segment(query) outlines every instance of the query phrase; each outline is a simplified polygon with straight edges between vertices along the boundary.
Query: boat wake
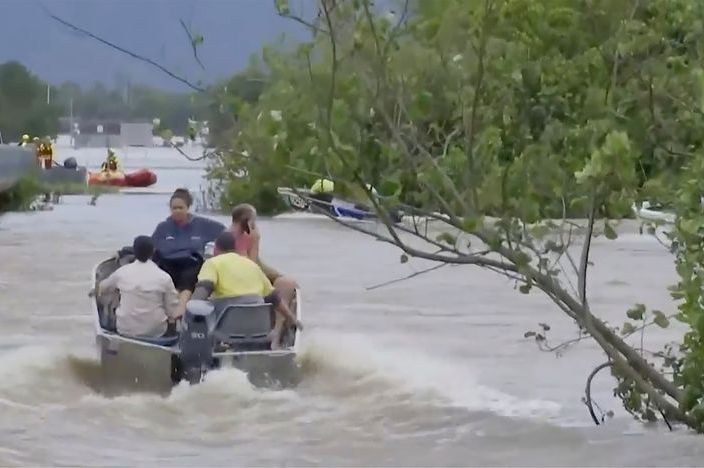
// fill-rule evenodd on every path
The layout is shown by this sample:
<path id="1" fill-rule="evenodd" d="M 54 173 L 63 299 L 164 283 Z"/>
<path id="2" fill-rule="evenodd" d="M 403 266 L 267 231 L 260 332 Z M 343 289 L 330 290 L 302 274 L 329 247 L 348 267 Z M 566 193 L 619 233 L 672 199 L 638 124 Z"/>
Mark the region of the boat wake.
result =
<path id="1" fill-rule="evenodd" d="M 451 410 L 455 412 L 492 414 L 504 417 L 523 418 L 559 423 L 560 405 L 552 401 L 523 399 L 480 384 L 469 367 L 411 350 L 383 349 L 359 336 L 339 335 L 324 337 L 310 333 L 300 358 L 304 379 L 296 389 L 270 390 L 254 387 L 243 372 L 233 369 L 212 370 L 200 385 L 191 386 L 184 382 L 175 387 L 168 396 L 143 393 L 107 398 L 100 393 L 100 363 L 90 352 L 78 353 L 47 347 L 22 347 L 0 354 L 0 406 L 60 408 L 70 407 L 120 413 L 121 417 L 169 419 L 176 416 L 201 419 L 205 430 L 245 420 L 261 421 L 263 415 L 273 411 L 276 416 L 268 421 L 299 419 L 304 422 L 314 418 L 329 417 L 330 412 L 341 414 L 403 412 L 407 415 Z"/>

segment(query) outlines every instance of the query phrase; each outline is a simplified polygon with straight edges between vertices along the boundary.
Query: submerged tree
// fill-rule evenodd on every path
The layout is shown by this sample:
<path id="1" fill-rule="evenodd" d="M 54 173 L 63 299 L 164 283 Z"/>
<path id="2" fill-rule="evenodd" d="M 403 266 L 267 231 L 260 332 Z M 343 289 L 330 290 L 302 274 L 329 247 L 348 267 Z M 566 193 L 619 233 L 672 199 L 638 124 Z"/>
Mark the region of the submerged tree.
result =
<path id="1" fill-rule="evenodd" d="M 240 125 L 215 169 L 228 194 L 242 196 L 243 181 L 233 175 L 245 173 L 249 195 L 287 183 L 295 186 L 320 175 L 334 180 L 340 189 L 363 194 L 382 220 L 385 230 L 364 232 L 400 248 L 404 254 L 443 263 L 476 265 L 516 279 L 523 294 L 538 288 L 603 349 L 618 384 L 616 391 L 632 414 L 652 421 L 658 411 L 697 430 L 704 431 L 704 341 L 704 312 L 701 302 L 703 229 L 699 195 L 704 192 L 702 147 L 704 100 L 704 70 L 700 67 L 704 6 L 692 0 L 541 0 L 420 0 L 403 2 L 393 14 L 377 11 L 370 0 L 320 0 L 317 19 L 298 18 L 285 0 L 278 0 L 279 12 L 309 26 L 314 38 L 293 53 L 267 53 L 264 58 L 274 77 L 256 104 L 240 115 Z M 624 341 L 624 337 L 647 325 L 669 326 L 668 315 L 635 304 L 621 330 L 608 326 L 588 303 L 587 284 L 591 240 L 598 231 L 610 239 L 617 237 L 612 221 L 630 213 L 632 203 L 655 196 L 676 206 L 678 217 L 676 232 L 678 272 L 682 278 L 673 295 L 682 300 L 677 318 L 692 326 L 681 347 L 648 359 Z M 390 209 L 401 207 L 407 215 L 405 223 L 392 223 Z M 429 220 L 435 224 L 437 237 L 424 227 Z M 654 365 L 670 366 L 673 379 Z M 375 186 L 381 196 L 375 196 L 366 184 Z"/>

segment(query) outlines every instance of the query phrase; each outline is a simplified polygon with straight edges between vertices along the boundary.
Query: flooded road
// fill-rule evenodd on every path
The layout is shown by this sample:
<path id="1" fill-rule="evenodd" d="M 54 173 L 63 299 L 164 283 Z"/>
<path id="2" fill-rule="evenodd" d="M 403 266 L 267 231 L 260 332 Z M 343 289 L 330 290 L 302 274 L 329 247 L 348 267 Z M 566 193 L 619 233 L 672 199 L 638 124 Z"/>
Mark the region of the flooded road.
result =
<path id="1" fill-rule="evenodd" d="M 166 195 L 103 195 L 93 207 L 85 196 L 67 197 L 53 211 L 5 215 L 0 220 L 0 414 L 0 465 L 300 466 L 305 465 L 333 466 L 692 466 L 704 460 L 704 440 L 681 430 L 670 434 L 664 426 L 647 427 L 632 421 L 610 394 L 612 382 L 605 372 L 595 382 L 596 398 L 603 408 L 614 410 L 617 418 L 595 428 L 581 400 L 588 371 L 604 360 L 592 344 L 582 343 L 561 357 L 539 351 L 523 334 L 543 321 L 553 326 L 549 336 L 556 342 L 573 337 L 577 331 L 540 294 L 520 295 L 508 280 L 473 267 L 448 267 L 415 279 L 368 291 L 367 287 L 403 276 L 428 265 L 416 260 L 400 265 L 398 250 L 324 220 L 290 218 L 261 220 L 263 258 L 299 281 L 302 287 L 305 322 L 302 384 L 294 390 L 272 391 L 253 388 L 244 375 L 232 369 L 213 372 L 201 386 L 178 386 L 168 398 L 143 393 L 108 399 L 94 389 L 99 370 L 87 290 L 92 267 L 140 234 L 150 234 L 157 223 L 168 215 Z M 665 287 L 675 280 L 672 258 L 656 241 L 632 234 L 613 242 L 596 241 L 589 297 L 595 313 L 621 324 L 627 308 L 637 301 L 669 312 L 672 306 Z M 197 188 L 201 170 L 170 152 L 137 149 L 125 165 L 160 167 L 158 189 L 169 191 L 179 185 Z M 678 338 L 676 330 L 646 332 L 645 348 L 657 350 L 665 341 Z M 76 152 L 80 163 L 98 163 L 104 152 Z"/>

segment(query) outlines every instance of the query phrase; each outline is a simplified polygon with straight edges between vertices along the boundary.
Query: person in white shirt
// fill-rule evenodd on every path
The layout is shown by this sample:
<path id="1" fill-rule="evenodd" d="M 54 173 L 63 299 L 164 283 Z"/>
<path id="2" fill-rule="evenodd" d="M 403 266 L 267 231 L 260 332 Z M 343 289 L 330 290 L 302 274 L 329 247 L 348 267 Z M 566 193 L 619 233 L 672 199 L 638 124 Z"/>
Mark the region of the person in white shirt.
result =
<path id="1" fill-rule="evenodd" d="M 98 294 L 118 290 L 120 294 L 120 304 L 116 311 L 116 320 L 117 330 L 119 334 L 130 336 L 161 337 L 166 333 L 169 319 L 174 320 L 178 318 L 178 295 L 171 277 L 151 260 L 154 253 L 154 245 L 152 239 L 148 236 L 139 236 L 132 242 L 136 261 L 121 267 L 98 285 Z"/>

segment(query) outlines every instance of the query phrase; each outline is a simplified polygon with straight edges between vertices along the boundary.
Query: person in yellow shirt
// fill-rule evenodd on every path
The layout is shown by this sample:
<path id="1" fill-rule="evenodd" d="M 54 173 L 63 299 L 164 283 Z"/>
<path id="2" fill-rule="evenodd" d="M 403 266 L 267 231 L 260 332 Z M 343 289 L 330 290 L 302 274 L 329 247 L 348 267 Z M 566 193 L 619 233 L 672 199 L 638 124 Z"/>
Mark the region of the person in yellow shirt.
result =
<path id="1" fill-rule="evenodd" d="M 287 304 L 280 299 L 269 279 L 259 265 L 250 259 L 235 252 L 235 240 L 232 233 L 225 231 L 215 240 L 215 247 L 219 254 L 206 260 L 200 270 L 196 287 L 191 299 L 204 300 L 211 296 L 215 298 L 253 297 L 274 305 L 276 316 L 275 326 L 270 335 L 272 349 L 278 349 L 280 345 L 280 338 L 287 321 L 302 330 L 302 324 L 290 310 Z"/>

